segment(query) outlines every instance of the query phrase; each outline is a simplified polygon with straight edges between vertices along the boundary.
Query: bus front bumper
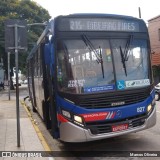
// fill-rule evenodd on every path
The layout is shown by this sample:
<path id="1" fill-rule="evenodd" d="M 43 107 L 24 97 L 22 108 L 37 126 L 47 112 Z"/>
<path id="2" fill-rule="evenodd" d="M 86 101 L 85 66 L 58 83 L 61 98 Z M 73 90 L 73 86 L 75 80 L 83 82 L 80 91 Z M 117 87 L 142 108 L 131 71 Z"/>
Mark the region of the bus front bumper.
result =
<path id="1" fill-rule="evenodd" d="M 131 128 L 129 128 L 126 130 L 114 132 L 105 133 L 101 134 L 92 134 L 89 129 L 85 129 L 74 124 L 70 122 L 62 123 L 61 122 L 60 129 L 60 140 L 67 142 L 84 142 L 97 140 L 104 139 L 108 138 L 122 135 L 136 132 L 150 128 L 156 124 L 156 108 L 155 106 L 152 112 L 148 118 L 146 119 L 144 124 L 140 126 Z"/>

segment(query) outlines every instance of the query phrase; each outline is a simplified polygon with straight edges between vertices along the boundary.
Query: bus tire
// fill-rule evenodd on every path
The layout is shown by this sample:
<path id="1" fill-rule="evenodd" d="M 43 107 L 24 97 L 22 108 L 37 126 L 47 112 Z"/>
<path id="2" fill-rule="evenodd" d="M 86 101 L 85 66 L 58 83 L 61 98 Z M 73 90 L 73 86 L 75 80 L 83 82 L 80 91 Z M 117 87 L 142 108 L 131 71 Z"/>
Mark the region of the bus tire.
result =
<path id="1" fill-rule="evenodd" d="M 49 102 L 43 100 L 42 102 L 43 114 L 45 124 L 47 129 L 51 129 L 51 122 L 50 117 L 49 104 L 50 106 Z"/>
<path id="2" fill-rule="evenodd" d="M 59 131 L 57 119 L 57 115 L 56 106 L 55 102 L 53 98 L 54 97 L 52 94 L 51 98 L 52 97 L 50 101 L 50 105 L 51 104 L 49 109 L 51 117 L 51 124 L 50 122 L 51 126 L 51 134 L 54 139 L 58 139 L 59 137 Z"/>
<path id="3" fill-rule="evenodd" d="M 36 108 L 33 106 L 32 105 L 32 110 L 35 114 L 37 112 Z"/>

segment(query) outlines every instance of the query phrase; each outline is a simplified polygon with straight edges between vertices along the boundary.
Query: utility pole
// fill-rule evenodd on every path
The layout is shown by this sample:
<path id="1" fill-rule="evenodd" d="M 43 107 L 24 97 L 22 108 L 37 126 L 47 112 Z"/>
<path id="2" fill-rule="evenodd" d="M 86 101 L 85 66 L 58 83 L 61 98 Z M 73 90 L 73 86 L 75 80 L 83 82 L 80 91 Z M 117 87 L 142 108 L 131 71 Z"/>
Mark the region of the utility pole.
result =
<path id="1" fill-rule="evenodd" d="M 141 8 L 140 7 L 138 8 L 139 14 L 139 18 L 141 18 Z"/>
<path id="2" fill-rule="evenodd" d="M 10 101 L 10 52 L 8 52 L 8 97 Z"/>
<path id="3" fill-rule="evenodd" d="M 16 106 L 17 124 L 17 147 L 20 147 L 20 121 L 19 104 L 19 80 L 18 73 L 19 69 L 18 64 L 18 50 L 26 50 L 27 48 L 27 37 L 26 22 L 21 20 L 15 19 L 10 19 L 5 22 L 5 48 L 6 52 L 8 52 L 12 50 L 15 54 L 15 58 L 16 74 Z M 10 67 L 8 67 L 9 69 L 10 72 Z M 10 57 L 7 58 L 10 59 Z"/>

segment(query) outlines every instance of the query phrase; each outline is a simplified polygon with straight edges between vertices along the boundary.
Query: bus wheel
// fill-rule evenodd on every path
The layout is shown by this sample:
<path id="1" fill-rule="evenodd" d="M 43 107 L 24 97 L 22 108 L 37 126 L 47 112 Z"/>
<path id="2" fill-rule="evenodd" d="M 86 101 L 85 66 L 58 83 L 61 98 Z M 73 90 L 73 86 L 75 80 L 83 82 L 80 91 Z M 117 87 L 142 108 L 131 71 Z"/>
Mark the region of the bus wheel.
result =
<path id="1" fill-rule="evenodd" d="M 59 131 L 57 119 L 57 113 L 55 103 L 52 98 L 51 103 L 50 111 L 51 119 L 51 134 L 54 139 L 58 139 L 59 137 Z"/>
<path id="2" fill-rule="evenodd" d="M 49 102 L 43 100 L 42 102 L 43 114 L 45 124 L 47 129 L 51 129 L 51 123 L 49 109 Z"/>
<path id="3" fill-rule="evenodd" d="M 33 112 L 37 112 L 36 108 L 33 106 L 32 105 L 32 110 Z"/>

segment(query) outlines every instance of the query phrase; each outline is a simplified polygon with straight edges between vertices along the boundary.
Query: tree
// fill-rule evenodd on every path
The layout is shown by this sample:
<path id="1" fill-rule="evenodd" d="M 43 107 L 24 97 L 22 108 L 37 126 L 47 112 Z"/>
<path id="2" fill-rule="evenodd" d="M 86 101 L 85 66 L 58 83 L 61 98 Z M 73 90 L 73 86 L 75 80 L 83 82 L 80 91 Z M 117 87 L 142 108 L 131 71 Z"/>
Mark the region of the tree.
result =
<path id="1" fill-rule="evenodd" d="M 40 23 L 44 23 L 48 21 L 51 17 L 46 9 L 45 9 L 38 5 L 37 4 L 36 2 L 29 0 L 1 0 L 0 3 L 0 58 L 2 57 L 4 64 L 4 68 L 7 74 L 7 53 L 5 53 L 5 47 L 4 49 L 5 44 L 4 33 L 5 28 L 4 27 L 4 21 L 8 19 L 15 19 L 26 20 L 27 24 Z M 44 26 L 31 26 L 27 28 L 28 32 L 28 36 L 27 34 L 28 44 L 28 51 L 22 54 L 20 52 L 19 57 L 19 67 L 22 71 L 22 73 L 25 73 L 26 63 L 26 57 L 27 57 L 29 52 L 43 31 L 44 30 Z M 11 68 L 15 67 L 14 54 L 11 54 Z"/>

